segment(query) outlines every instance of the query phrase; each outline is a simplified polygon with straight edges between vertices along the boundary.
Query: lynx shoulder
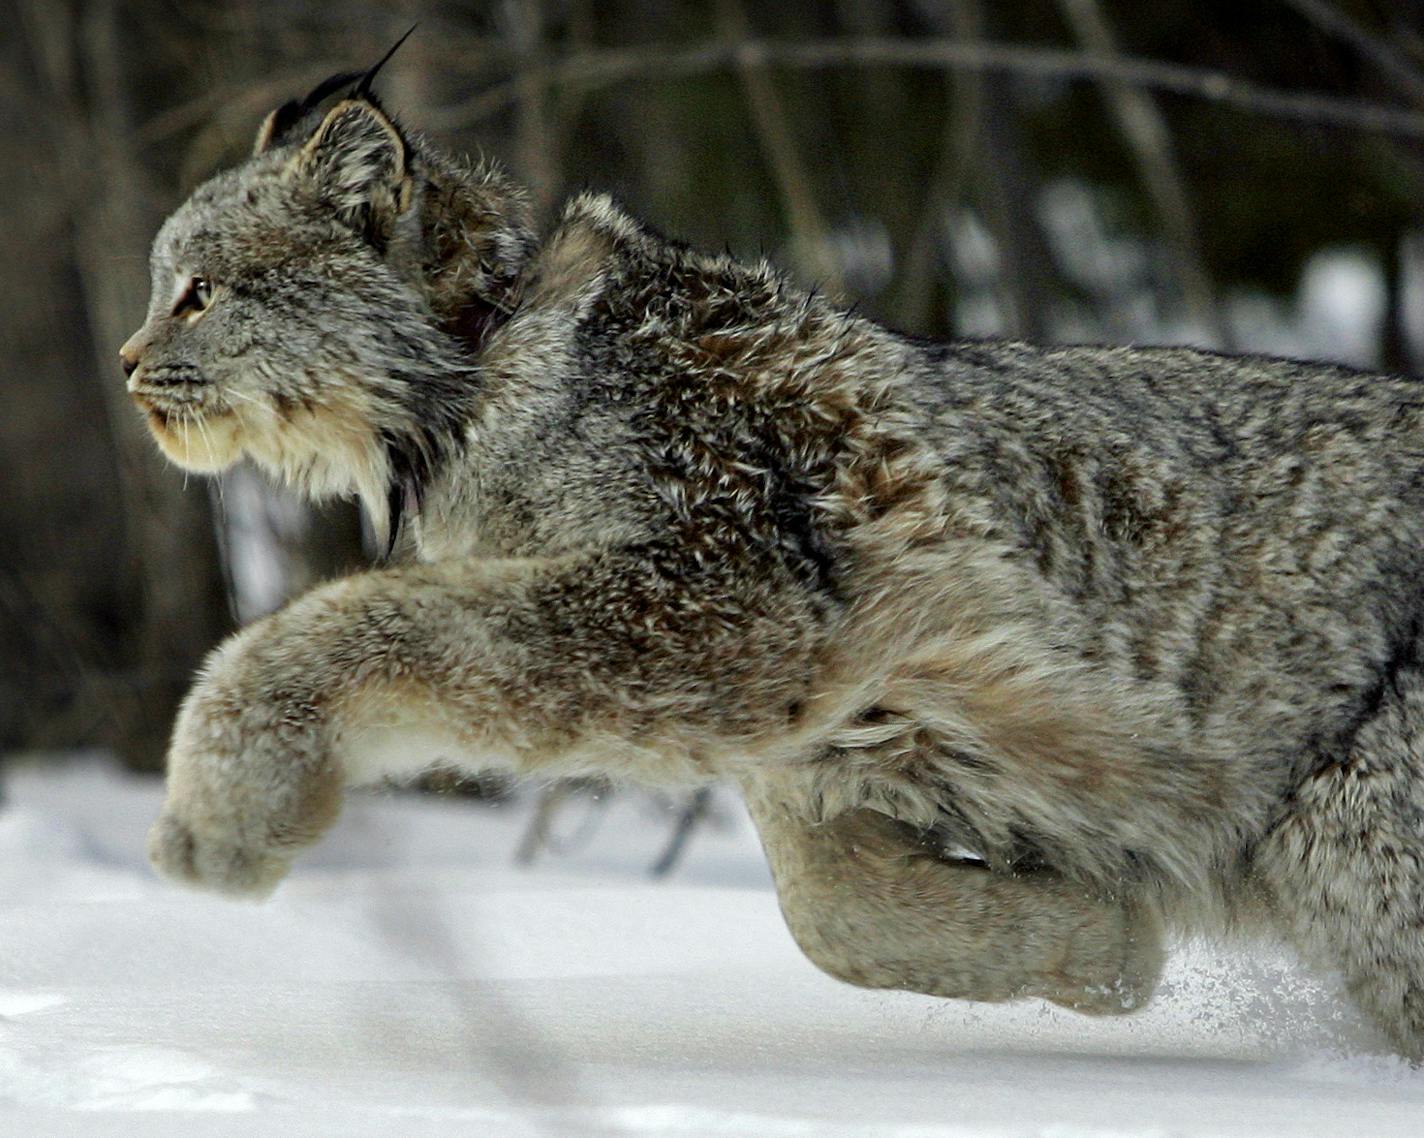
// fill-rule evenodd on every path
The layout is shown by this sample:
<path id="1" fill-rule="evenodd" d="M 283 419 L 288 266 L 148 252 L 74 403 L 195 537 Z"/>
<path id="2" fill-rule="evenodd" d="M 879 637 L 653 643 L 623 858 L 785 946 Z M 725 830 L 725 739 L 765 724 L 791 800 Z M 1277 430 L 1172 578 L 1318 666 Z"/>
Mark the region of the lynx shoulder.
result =
<path id="1" fill-rule="evenodd" d="M 270 115 L 251 159 L 199 188 L 157 235 L 149 316 L 122 351 L 130 389 L 164 452 L 185 468 L 216 471 L 245 457 L 313 495 L 354 495 L 402 556 L 306 595 L 217 648 L 181 711 L 172 742 L 167 803 L 150 839 L 155 864 L 179 880 L 232 892 L 264 893 L 335 815 L 343 786 L 443 760 L 540 772 L 592 771 L 656 781 L 727 779 L 742 787 L 761 832 L 789 926 L 813 962 L 849 982 L 985 1000 L 1036 996 L 1097 1014 L 1129 1011 L 1148 1000 L 1161 966 L 1163 933 L 1237 919 L 1264 920 L 1346 976 L 1356 997 L 1404 1053 L 1424 1057 L 1424 665 L 1419 658 L 1424 565 L 1424 383 L 1325 366 L 1188 351 L 912 341 L 801 290 L 767 265 L 704 254 L 663 238 L 599 194 L 575 198 L 547 234 L 535 235 L 523 193 L 492 165 L 467 166 L 406 133 L 367 90 L 332 83 Z"/>

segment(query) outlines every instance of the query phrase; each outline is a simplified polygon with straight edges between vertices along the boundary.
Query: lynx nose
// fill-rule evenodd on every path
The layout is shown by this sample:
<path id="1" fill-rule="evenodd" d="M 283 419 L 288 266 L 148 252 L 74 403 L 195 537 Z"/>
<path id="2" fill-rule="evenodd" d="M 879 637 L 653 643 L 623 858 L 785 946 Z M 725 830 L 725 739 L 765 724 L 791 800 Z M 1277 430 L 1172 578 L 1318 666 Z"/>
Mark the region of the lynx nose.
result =
<path id="1" fill-rule="evenodd" d="M 141 361 L 146 341 L 137 333 L 125 342 L 119 350 L 119 357 L 125 376 L 131 378 Z"/>

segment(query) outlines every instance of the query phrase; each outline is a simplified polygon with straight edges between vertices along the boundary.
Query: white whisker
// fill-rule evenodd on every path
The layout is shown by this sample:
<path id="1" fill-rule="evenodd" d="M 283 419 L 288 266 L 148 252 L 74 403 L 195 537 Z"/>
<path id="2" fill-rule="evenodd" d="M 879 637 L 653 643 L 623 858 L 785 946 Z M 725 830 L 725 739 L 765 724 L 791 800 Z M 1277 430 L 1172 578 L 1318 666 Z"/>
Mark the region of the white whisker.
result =
<path id="1" fill-rule="evenodd" d="M 203 438 L 208 450 L 209 461 L 216 459 L 217 453 L 210 436 L 200 417 L 193 420 Z M 217 479 L 218 496 L 220 505 L 220 512 L 225 513 L 225 502 L 223 485 L 221 475 Z"/>
<path id="2" fill-rule="evenodd" d="M 191 461 L 191 446 L 188 431 L 188 425 L 189 421 L 185 412 L 179 419 L 185 459 Z M 182 490 L 186 492 L 188 485 L 190 471 L 186 463 L 183 468 Z"/>
<path id="3" fill-rule="evenodd" d="M 248 394 L 229 390 L 222 393 L 225 400 L 236 400 L 250 404 L 266 412 L 270 413 L 271 409 L 269 405 Z"/>

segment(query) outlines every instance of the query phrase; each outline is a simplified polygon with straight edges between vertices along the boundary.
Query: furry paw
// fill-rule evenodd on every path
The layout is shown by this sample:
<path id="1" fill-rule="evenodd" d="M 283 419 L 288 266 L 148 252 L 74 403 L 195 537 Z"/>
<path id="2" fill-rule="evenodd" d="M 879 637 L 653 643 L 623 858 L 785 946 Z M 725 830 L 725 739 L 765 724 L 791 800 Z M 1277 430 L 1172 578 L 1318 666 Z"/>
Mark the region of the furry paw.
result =
<path id="1" fill-rule="evenodd" d="M 1150 1002 L 1162 970 L 1164 959 L 1161 924 L 1144 911 L 1124 910 L 1116 929 L 1082 929 L 1070 944 L 1059 983 L 1042 995 L 1051 1002 L 1081 1013 L 1093 1015 L 1124 1015 L 1140 1010 Z"/>
<path id="2" fill-rule="evenodd" d="M 290 860 L 270 852 L 247 848 L 228 837 L 202 834 L 166 810 L 148 833 L 148 855 L 155 868 L 166 877 L 181 884 L 230 895 L 261 899 L 271 894 L 290 866 Z"/>
<path id="3" fill-rule="evenodd" d="M 292 854 L 318 838 L 336 818 L 344 782 L 341 769 L 329 756 L 327 725 L 297 681 L 275 670 L 271 659 L 257 652 L 268 625 L 259 623 L 240 633 L 211 656 L 203 674 L 180 710 L 167 760 L 167 795 L 161 815 L 148 836 L 148 854 L 157 871 L 178 883 L 235 896 L 266 897 L 289 869 Z"/>

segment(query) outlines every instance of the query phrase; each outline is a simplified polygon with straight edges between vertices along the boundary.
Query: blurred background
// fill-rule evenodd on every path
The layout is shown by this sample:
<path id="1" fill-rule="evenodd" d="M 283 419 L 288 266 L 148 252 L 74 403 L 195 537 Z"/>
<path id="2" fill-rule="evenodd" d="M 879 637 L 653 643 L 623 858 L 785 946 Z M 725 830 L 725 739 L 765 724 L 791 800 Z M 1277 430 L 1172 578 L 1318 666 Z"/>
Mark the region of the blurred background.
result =
<path id="1" fill-rule="evenodd" d="M 403 122 L 453 148 L 498 156 L 530 187 L 545 218 L 575 189 L 608 188 L 657 228 L 691 242 L 774 259 L 797 277 L 894 326 L 928 337 L 1003 335 L 1046 341 L 1184 342 L 1414 371 L 1424 360 L 1424 3 L 1419 0 L 791 0 L 548 0 L 186 3 L 131 0 L 0 0 L 0 338 L 0 754 L 102 748 L 138 770 L 158 767 L 175 705 L 203 653 L 226 632 L 319 579 L 363 564 L 361 524 L 349 506 L 310 510 L 240 469 L 216 482 L 187 477 L 161 460 L 126 397 L 115 354 L 147 306 L 146 248 L 162 217 L 208 174 L 245 156 L 264 113 L 333 72 L 369 65 L 415 21 L 420 27 L 387 68 L 378 89 Z"/>

